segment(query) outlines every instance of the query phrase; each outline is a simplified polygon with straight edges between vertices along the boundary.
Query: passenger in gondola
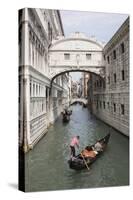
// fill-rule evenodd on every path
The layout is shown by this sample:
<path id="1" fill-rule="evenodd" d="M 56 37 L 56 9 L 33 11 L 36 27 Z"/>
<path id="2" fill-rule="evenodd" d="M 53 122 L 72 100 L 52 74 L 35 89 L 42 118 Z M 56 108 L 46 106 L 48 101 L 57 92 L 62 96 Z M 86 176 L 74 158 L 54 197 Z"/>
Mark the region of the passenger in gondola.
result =
<path id="1" fill-rule="evenodd" d="M 62 115 L 67 115 L 67 110 L 68 109 L 64 108 L 62 113 L 64 114 Z"/>
<path id="2" fill-rule="evenodd" d="M 97 140 L 96 144 L 95 144 L 93 149 L 97 152 L 99 152 L 103 151 L 103 149 L 102 144 L 98 141 Z"/>
<path id="3" fill-rule="evenodd" d="M 65 110 L 65 115 L 68 115 L 68 111 L 66 107 Z"/>
<path id="4" fill-rule="evenodd" d="M 77 136 L 73 137 L 70 144 L 71 154 L 71 158 L 75 157 L 75 147 L 79 148 L 79 142 L 80 136 Z"/>

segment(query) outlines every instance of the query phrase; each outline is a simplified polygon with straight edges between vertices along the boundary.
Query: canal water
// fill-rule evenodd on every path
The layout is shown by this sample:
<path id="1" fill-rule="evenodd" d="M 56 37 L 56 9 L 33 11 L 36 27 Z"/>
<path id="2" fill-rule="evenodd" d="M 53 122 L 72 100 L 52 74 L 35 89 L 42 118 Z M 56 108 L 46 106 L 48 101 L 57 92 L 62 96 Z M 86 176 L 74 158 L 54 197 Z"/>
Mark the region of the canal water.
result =
<path id="1" fill-rule="evenodd" d="M 122 135 L 114 129 L 111 129 L 111 135 L 109 143 L 107 148 L 103 155 L 91 166 L 91 170 L 84 169 L 80 171 L 76 171 L 69 168 L 67 161 L 70 156 L 70 151 L 69 146 L 71 138 L 75 135 L 80 135 L 80 147 L 77 153 L 79 153 L 85 146 L 93 144 L 97 139 L 102 137 L 106 135 L 109 131 L 109 126 L 105 124 L 91 115 L 87 108 L 84 108 L 78 104 L 71 107 L 73 111 L 70 122 L 63 125 L 61 117 L 58 119 L 54 125 L 50 127 L 48 132 L 43 138 L 35 147 L 33 150 L 26 154 L 25 172 L 26 176 L 26 191 L 39 191 L 56 190 L 69 189 L 92 188 L 112 186 L 124 186 L 129 184 L 129 142 L 128 138 Z"/>

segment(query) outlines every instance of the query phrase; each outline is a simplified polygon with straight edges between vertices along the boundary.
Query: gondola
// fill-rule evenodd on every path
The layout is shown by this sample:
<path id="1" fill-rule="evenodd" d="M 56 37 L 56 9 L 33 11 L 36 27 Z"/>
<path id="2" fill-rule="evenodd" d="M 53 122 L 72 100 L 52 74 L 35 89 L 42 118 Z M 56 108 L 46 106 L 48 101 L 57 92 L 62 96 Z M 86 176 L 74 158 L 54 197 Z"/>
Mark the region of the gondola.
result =
<path id="1" fill-rule="evenodd" d="M 66 114 L 63 114 L 63 122 L 69 122 L 70 118 L 70 115 Z"/>
<path id="2" fill-rule="evenodd" d="M 86 108 L 87 106 L 87 105 L 83 103 L 83 107 Z"/>
<path id="3" fill-rule="evenodd" d="M 65 114 L 63 111 L 62 114 L 63 118 L 63 122 L 69 122 L 70 118 L 70 115 L 72 115 L 72 110 L 65 110 Z"/>
<path id="4" fill-rule="evenodd" d="M 110 135 L 110 133 L 106 135 L 106 136 L 99 140 L 94 144 L 90 146 L 88 146 L 81 152 L 82 153 L 78 155 L 75 157 L 69 159 L 71 160 L 68 160 L 69 167 L 72 169 L 76 170 L 80 170 L 85 168 L 89 168 L 87 167 L 91 165 L 91 164 L 97 160 L 97 159 L 105 150 L 109 141 Z M 101 144 L 102 148 L 102 150 L 100 151 L 95 151 L 95 145 L 98 141 Z"/>
<path id="5" fill-rule="evenodd" d="M 68 116 L 72 115 L 72 110 L 67 110 L 67 115 L 70 115 Z"/>

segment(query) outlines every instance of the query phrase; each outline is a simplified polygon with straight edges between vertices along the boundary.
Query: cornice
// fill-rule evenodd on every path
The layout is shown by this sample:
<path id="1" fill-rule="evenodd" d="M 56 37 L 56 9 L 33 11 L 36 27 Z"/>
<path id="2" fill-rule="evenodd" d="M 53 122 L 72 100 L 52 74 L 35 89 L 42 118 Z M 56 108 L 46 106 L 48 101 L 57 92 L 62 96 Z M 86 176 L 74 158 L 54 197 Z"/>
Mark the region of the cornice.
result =
<path id="1" fill-rule="evenodd" d="M 104 52 L 101 50 L 84 50 L 80 49 L 72 50 L 63 50 L 53 49 L 49 49 L 49 52 Z"/>
<path id="2" fill-rule="evenodd" d="M 71 37 L 69 38 L 64 38 L 56 41 L 51 45 L 50 50 L 52 50 L 52 48 L 58 44 L 69 41 L 77 41 L 75 40 L 79 41 L 83 41 L 92 43 L 100 47 L 102 51 L 103 47 L 103 46 L 96 41 L 91 40 L 88 38 L 89 39 L 85 38 L 75 38 Z"/>

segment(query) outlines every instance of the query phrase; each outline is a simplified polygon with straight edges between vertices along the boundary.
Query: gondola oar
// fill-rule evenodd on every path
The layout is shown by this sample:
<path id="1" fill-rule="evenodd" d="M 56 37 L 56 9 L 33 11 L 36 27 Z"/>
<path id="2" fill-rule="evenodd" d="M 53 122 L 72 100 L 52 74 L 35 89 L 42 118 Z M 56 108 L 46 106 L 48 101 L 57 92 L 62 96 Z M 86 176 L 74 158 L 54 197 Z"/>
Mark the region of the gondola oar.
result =
<path id="1" fill-rule="evenodd" d="M 86 161 L 81 151 L 81 155 L 86 166 L 89 172 L 90 168 L 88 166 Z"/>

